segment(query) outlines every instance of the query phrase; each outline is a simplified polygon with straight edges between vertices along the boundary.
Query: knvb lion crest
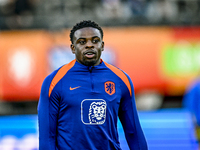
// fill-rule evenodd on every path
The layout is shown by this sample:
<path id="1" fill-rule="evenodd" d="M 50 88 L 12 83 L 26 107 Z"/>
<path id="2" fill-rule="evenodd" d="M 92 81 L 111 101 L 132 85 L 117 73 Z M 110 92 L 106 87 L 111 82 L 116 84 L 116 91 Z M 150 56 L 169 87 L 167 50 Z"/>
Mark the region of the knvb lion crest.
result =
<path id="1" fill-rule="evenodd" d="M 107 94 L 112 95 L 115 93 L 115 83 L 110 81 L 108 81 L 104 83 L 105 91 Z"/>
<path id="2" fill-rule="evenodd" d="M 92 103 L 91 104 L 89 110 L 89 115 L 88 113 L 90 124 L 103 124 L 105 122 L 106 114 L 106 102 L 94 102 Z"/>
<path id="3" fill-rule="evenodd" d="M 81 119 L 84 124 L 89 125 L 100 125 L 104 124 L 104 123 L 106 120 L 106 113 L 107 105 L 105 100 L 101 99 L 84 99 L 81 103 Z"/>

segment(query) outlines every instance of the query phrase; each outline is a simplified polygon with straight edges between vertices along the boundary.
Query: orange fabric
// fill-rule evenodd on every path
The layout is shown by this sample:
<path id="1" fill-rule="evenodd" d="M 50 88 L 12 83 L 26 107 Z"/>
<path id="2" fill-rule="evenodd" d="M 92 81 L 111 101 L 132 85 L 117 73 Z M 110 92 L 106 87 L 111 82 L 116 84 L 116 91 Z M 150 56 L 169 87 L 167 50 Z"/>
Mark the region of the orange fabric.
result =
<path id="1" fill-rule="evenodd" d="M 119 76 L 126 85 L 129 90 L 130 94 L 130 96 L 132 96 L 132 92 L 130 83 L 126 75 L 119 69 L 105 62 L 104 62 L 106 66 L 110 69 L 118 76 Z"/>
<path id="2" fill-rule="evenodd" d="M 50 96 L 52 91 L 55 86 L 62 78 L 68 71 L 70 69 L 73 67 L 76 61 L 77 60 L 74 60 L 72 61 L 68 64 L 64 65 L 57 73 L 54 77 L 50 85 L 49 90 L 49 98 Z"/>

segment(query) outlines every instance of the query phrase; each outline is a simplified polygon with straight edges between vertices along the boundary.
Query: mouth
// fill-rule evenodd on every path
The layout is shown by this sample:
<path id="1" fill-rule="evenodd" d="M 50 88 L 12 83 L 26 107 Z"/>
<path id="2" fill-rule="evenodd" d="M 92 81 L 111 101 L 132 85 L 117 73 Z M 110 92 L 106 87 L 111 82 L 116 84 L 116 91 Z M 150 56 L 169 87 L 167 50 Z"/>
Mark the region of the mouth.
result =
<path id="1" fill-rule="evenodd" d="M 88 57 L 86 58 L 91 58 L 95 57 L 96 53 L 97 52 L 91 51 L 86 51 L 84 54 L 84 56 Z"/>

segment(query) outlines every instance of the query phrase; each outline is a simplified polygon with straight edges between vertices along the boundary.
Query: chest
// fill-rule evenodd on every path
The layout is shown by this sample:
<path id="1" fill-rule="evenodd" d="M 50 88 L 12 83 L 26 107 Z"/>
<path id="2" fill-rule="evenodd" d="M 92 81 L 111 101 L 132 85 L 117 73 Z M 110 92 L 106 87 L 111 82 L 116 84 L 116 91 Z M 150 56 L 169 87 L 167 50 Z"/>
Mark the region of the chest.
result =
<path id="1" fill-rule="evenodd" d="M 80 72 L 82 73 L 70 74 L 62 79 L 62 94 L 61 98 L 63 103 L 65 103 L 69 105 L 80 105 L 86 99 L 100 99 L 104 100 L 107 104 L 112 103 L 117 104 L 120 102 L 121 96 L 120 82 L 118 78 L 117 77 L 107 73 L 102 73 L 102 74 L 94 72 Z"/>

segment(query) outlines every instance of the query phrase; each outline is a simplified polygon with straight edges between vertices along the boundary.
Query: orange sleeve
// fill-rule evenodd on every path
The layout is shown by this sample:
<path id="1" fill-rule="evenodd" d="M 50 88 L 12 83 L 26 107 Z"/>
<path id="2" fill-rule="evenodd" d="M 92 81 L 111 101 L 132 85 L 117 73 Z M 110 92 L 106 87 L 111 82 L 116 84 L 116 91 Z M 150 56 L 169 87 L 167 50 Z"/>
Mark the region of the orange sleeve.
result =
<path id="1" fill-rule="evenodd" d="M 59 69 L 57 73 L 54 77 L 50 85 L 49 90 L 49 98 L 51 94 L 51 93 L 55 86 L 62 78 L 68 71 L 70 69 L 73 67 L 76 61 L 77 60 L 74 60 L 72 61 L 68 64 L 65 65 Z"/>

